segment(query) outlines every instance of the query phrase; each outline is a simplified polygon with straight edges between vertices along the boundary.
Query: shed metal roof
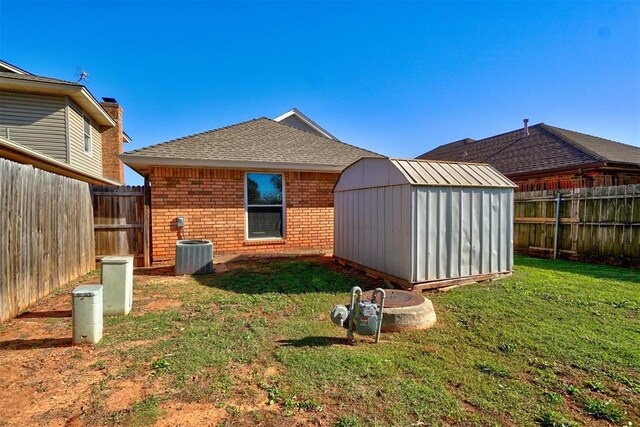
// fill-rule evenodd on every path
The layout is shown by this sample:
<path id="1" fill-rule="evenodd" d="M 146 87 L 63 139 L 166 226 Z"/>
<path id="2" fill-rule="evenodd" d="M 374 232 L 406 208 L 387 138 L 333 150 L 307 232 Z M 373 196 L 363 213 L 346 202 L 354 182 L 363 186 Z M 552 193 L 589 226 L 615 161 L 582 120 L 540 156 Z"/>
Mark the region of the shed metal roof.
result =
<path id="1" fill-rule="evenodd" d="M 392 164 L 398 168 L 413 185 L 452 186 L 497 187 L 515 187 L 515 184 L 499 172 L 493 167 L 487 164 L 428 161 L 397 159 L 390 159 Z"/>
<path id="2" fill-rule="evenodd" d="M 499 188 L 513 188 L 517 186 L 491 165 L 478 163 L 449 162 L 413 159 L 381 158 L 363 158 L 348 166 L 342 173 L 333 191 L 345 191 L 363 188 L 371 188 L 407 184 L 419 186 L 476 187 Z"/>

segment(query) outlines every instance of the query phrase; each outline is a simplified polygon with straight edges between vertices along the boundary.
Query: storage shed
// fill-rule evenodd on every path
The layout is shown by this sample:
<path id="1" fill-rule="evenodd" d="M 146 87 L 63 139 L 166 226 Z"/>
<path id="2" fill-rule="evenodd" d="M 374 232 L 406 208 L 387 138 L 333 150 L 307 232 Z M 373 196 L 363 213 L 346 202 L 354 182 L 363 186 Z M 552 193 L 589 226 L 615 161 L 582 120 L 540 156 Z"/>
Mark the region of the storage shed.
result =
<path id="1" fill-rule="evenodd" d="M 334 188 L 334 256 L 340 261 L 360 268 L 409 289 L 427 289 L 495 278 L 511 274 L 513 265 L 513 183 L 490 165 L 480 164 L 382 158 L 364 158 L 348 166 L 342 173 Z"/>

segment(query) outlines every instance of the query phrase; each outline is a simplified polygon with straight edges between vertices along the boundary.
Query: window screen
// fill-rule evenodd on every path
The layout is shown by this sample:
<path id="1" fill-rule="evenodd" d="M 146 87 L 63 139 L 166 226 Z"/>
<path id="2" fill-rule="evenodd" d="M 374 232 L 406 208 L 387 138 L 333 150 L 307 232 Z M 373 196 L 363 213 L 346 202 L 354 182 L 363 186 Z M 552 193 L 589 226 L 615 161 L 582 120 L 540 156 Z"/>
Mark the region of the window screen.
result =
<path id="1" fill-rule="evenodd" d="M 284 233 L 284 211 L 283 180 L 281 174 L 247 173 L 245 186 L 247 205 L 247 215 L 248 239 L 282 238 Z"/>
<path id="2" fill-rule="evenodd" d="M 91 155 L 92 154 L 92 150 L 91 127 L 91 123 L 90 119 L 86 116 L 84 116 L 84 127 L 83 131 L 84 137 L 84 149 L 87 154 Z"/>

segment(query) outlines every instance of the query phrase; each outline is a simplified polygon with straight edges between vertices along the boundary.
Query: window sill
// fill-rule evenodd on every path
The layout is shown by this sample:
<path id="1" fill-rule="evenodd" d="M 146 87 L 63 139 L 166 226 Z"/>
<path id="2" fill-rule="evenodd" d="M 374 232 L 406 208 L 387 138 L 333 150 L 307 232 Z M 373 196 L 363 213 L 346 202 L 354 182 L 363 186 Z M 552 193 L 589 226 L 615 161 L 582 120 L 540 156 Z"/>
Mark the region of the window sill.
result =
<path id="1" fill-rule="evenodd" d="M 246 246 L 267 245 L 281 244 L 285 244 L 286 240 L 283 238 L 274 238 L 272 239 L 263 239 L 249 240 L 245 239 L 244 244 Z"/>

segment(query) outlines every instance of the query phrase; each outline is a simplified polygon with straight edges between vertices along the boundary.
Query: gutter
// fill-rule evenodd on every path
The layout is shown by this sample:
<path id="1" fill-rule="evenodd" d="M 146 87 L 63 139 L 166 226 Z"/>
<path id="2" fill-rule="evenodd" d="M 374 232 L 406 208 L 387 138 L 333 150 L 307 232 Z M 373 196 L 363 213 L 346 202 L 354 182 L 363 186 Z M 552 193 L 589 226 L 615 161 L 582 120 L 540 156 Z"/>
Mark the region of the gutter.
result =
<path id="1" fill-rule="evenodd" d="M 161 157 L 144 157 L 125 154 L 121 154 L 117 156 L 127 165 L 143 176 L 139 169 L 157 166 L 201 168 L 222 169 L 249 170 L 276 170 L 339 173 L 347 166 L 337 165 L 325 165 L 296 163 L 274 162 L 248 161 L 234 161 L 218 160 L 196 159 L 181 159 Z"/>

